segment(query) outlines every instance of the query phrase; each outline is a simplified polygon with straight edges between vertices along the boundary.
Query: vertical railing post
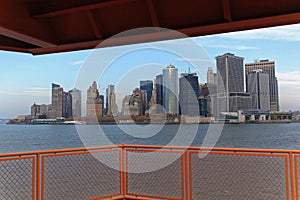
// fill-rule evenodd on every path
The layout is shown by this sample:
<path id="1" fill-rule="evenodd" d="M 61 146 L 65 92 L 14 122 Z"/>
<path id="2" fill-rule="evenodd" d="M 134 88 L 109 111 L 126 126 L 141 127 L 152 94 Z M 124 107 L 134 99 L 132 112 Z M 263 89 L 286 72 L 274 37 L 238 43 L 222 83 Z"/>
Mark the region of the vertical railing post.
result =
<path id="1" fill-rule="evenodd" d="M 187 149 L 186 148 L 183 156 L 184 166 L 184 172 L 185 188 L 183 188 L 185 191 L 185 199 L 188 200 L 189 198 L 189 194 L 190 196 L 189 191 L 190 191 L 189 184 L 189 167 L 190 165 L 188 157 L 188 152 L 189 150 Z"/>
<path id="2" fill-rule="evenodd" d="M 121 175 L 120 179 L 121 195 L 124 196 L 126 195 L 126 191 L 125 186 L 126 188 L 125 175 L 125 148 L 123 143 L 121 146 L 120 164 L 120 171 Z"/>
<path id="3" fill-rule="evenodd" d="M 295 192 L 295 181 L 294 166 L 293 158 L 293 154 L 290 150 L 289 155 L 289 160 L 290 170 L 289 168 L 290 172 L 290 181 L 291 185 L 292 199 L 295 200 L 296 200 L 296 196 L 297 196 Z"/>
<path id="4" fill-rule="evenodd" d="M 38 153 L 36 154 L 37 158 L 37 162 L 36 165 L 37 163 L 36 172 L 36 200 L 40 200 L 41 199 L 40 194 L 41 189 L 40 178 L 41 171 L 40 170 L 41 163 L 40 160 L 40 153 Z"/>

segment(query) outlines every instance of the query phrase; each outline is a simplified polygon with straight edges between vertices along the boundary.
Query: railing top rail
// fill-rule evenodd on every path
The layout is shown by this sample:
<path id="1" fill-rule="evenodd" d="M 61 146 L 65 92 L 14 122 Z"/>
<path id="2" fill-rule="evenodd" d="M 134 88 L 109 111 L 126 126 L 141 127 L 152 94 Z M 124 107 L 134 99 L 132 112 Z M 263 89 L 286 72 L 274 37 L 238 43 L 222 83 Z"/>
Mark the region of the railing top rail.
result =
<path id="1" fill-rule="evenodd" d="M 169 146 L 149 145 L 145 145 L 125 144 L 119 144 L 121 145 L 105 146 L 90 147 L 82 148 L 69 148 L 65 149 L 49 150 L 34 151 L 28 152 L 24 152 L 4 153 L 0 154 L 0 158 L 3 157 L 11 157 L 26 156 L 30 155 L 49 154 L 67 153 L 85 151 L 91 151 L 107 149 L 126 148 L 137 148 L 141 149 L 141 148 L 157 150 L 157 149 L 172 150 L 180 150 L 187 151 L 185 150 L 206 151 L 220 151 L 231 152 L 235 152 L 262 153 L 277 153 L 296 154 L 300 154 L 300 150 L 295 150 L 273 149 L 266 149 L 244 148 L 220 148 L 216 147 L 212 148 L 208 147 L 184 146 Z"/>
<path id="2" fill-rule="evenodd" d="M 168 146 L 148 145 L 143 145 L 127 144 L 123 144 L 121 145 L 117 145 L 121 148 L 137 148 L 156 149 L 168 149 L 173 150 L 171 149 L 182 150 L 192 150 L 211 151 L 221 151 L 240 152 L 245 152 L 268 153 L 293 153 L 300 154 L 300 150 L 294 150 L 274 149 L 265 149 L 245 148 L 226 148 L 212 147 L 214 148 L 206 147 L 186 146 Z"/>
<path id="3" fill-rule="evenodd" d="M 121 148 L 117 145 L 113 146 L 100 146 L 94 147 L 78 148 L 56 149 L 58 150 L 42 150 L 38 151 L 22 152 L 6 153 L 0 154 L 0 158 L 3 157 L 10 157 L 25 156 L 30 155 L 47 154 L 64 153 L 78 152 L 83 151 L 91 151 L 107 149 L 112 149 Z"/>

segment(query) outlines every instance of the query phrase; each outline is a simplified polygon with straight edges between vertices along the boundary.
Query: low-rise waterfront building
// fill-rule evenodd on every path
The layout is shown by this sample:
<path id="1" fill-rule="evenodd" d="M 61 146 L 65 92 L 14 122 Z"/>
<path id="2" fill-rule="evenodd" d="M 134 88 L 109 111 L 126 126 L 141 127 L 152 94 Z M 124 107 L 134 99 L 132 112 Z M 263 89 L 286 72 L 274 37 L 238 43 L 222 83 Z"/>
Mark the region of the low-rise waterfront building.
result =
<path id="1" fill-rule="evenodd" d="M 292 114 L 293 116 L 292 112 L 270 112 L 270 116 L 271 120 L 292 120 Z"/>

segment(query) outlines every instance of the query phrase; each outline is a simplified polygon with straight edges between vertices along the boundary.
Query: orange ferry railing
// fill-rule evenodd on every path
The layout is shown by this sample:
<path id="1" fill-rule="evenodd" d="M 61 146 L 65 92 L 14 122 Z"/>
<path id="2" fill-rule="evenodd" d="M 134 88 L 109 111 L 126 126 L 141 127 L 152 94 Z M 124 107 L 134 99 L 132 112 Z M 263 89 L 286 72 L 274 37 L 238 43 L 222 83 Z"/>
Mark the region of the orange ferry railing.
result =
<path id="1" fill-rule="evenodd" d="M 35 200 L 46 199 L 166 199 L 172 200 L 193 199 L 299 199 L 299 189 L 300 151 L 296 150 L 243 149 L 233 148 L 213 148 L 165 146 L 125 145 L 55 150 L 20 153 L 0 154 L 0 199 L 31 199 Z"/>

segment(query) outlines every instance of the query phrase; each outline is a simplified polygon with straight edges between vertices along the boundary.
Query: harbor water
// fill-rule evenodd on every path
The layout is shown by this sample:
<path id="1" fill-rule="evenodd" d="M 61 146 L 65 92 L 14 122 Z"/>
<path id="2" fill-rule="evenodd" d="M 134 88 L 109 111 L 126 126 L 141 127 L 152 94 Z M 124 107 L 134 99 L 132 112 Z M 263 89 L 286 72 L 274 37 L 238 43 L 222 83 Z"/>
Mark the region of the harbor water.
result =
<path id="1" fill-rule="evenodd" d="M 0 153 L 21 152 L 44 150 L 72 148 L 93 146 L 97 146 L 119 144 L 134 144 L 155 145 L 202 146 L 206 146 L 204 141 L 208 134 L 208 129 L 218 125 L 201 124 L 197 127 L 189 125 L 177 125 L 173 124 L 167 125 L 103 125 L 99 126 L 95 125 L 81 125 L 77 126 L 71 125 L 8 125 L 3 122 L 0 126 Z M 216 136 L 215 141 L 212 145 L 216 147 L 245 148 L 274 149 L 300 149 L 300 123 L 284 123 L 280 124 L 225 124 L 222 128 L 220 133 Z"/>

